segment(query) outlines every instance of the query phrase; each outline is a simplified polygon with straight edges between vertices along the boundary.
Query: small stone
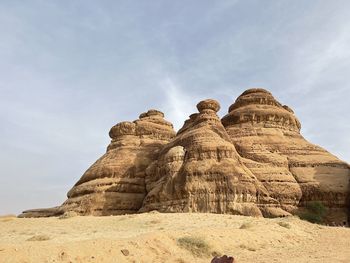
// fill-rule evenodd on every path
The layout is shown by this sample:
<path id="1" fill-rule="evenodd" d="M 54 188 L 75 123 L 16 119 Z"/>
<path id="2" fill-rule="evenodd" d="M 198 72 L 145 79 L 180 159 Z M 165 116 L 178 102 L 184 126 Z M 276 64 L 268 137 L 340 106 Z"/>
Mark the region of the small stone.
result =
<path id="1" fill-rule="evenodd" d="M 128 256 L 129 254 L 129 250 L 125 249 L 122 249 L 121 251 L 124 256 Z"/>
<path id="2" fill-rule="evenodd" d="M 225 255 L 221 257 L 214 257 L 211 262 L 212 263 L 235 263 L 235 261 L 233 257 L 229 257 L 226 255 Z"/>

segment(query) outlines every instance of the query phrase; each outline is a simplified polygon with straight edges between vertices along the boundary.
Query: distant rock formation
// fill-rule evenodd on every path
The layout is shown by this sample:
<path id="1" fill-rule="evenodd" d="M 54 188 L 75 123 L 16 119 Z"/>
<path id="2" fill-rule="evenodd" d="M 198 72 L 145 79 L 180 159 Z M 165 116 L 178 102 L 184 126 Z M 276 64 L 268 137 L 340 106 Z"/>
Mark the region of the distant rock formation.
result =
<path id="1" fill-rule="evenodd" d="M 165 120 L 163 113 L 154 109 L 142 114 L 139 119 L 133 122 L 121 122 L 110 129 L 111 142 L 106 153 L 91 166 L 68 193 L 68 199 L 61 206 L 48 209 L 38 209 L 25 211 L 20 217 L 34 217 L 57 216 L 69 211 L 73 211 L 81 215 L 114 215 L 157 210 L 161 212 L 200 212 L 223 213 L 271 217 L 291 215 L 303 210 L 308 201 L 319 201 L 329 208 L 327 217 L 328 221 L 342 224 L 349 221 L 350 199 L 350 166 L 320 147 L 307 142 L 300 133 L 301 126 L 293 111 L 287 106 L 281 104 L 265 89 L 251 89 L 242 93 L 229 108 L 229 113 L 220 120 L 217 114 L 220 108 L 219 102 L 211 99 L 205 100 L 197 104 L 198 113 L 193 113 L 176 135 L 171 123 Z"/>

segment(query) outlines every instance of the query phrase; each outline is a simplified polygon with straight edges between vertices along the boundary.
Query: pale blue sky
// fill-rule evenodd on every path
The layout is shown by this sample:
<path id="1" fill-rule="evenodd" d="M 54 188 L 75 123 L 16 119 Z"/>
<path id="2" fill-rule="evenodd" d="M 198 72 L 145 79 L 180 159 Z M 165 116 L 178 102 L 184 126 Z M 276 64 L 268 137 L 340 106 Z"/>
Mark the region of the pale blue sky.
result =
<path id="1" fill-rule="evenodd" d="M 350 102 L 350 1 L 316 1 L 251 0 L 233 1 L 165 1 L 125 1 L 51 0 L 33 1 L 0 0 L 0 168 L 0 213 L 18 213 L 25 209 L 58 205 L 64 201 L 66 193 L 92 163 L 103 154 L 109 142 L 108 131 L 117 122 L 136 119 L 140 113 L 150 108 L 162 110 L 178 130 L 188 115 L 195 111 L 195 104 L 203 98 L 214 98 L 221 102 L 223 116 L 234 99 L 248 87 L 263 87 L 271 91 L 280 102 L 293 108 L 301 122 L 303 135 L 312 142 L 320 145 L 344 160 L 350 162 Z"/>

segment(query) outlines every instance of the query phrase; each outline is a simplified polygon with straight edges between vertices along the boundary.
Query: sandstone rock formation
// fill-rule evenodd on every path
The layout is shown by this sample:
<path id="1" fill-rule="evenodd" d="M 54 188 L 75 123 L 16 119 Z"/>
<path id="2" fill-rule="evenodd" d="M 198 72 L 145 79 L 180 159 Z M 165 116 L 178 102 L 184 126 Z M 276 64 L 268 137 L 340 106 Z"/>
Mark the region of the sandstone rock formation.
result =
<path id="1" fill-rule="evenodd" d="M 348 199 L 349 193 L 349 165 L 318 146 L 312 144 L 305 140 L 300 133 L 301 126 L 293 111 L 288 106 L 282 105 L 273 97 L 271 93 L 263 89 L 250 89 L 241 94 L 229 109 L 229 113 L 223 117 L 222 122 L 240 155 L 245 158 L 245 164 L 264 185 L 272 196 L 277 199 L 286 211 L 293 213 L 296 207 L 303 207 L 307 201 L 320 201 L 333 210 L 328 215 L 339 221 L 346 222 L 349 211 Z M 267 217 L 271 211 L 274 216 L 274 208 L 266 214 Z"/>
<path id="2" fill-rule="evenodd" d="M 258 201 L 268 196 L 268 192 L 250 171 L 243 164 L 219 118 L 216 113 L 219 109 L 219 103 L 214 100 L 205 100 L 196 105 L 200 113 L 191 115 L 175 138 L 162 149 L 157 160 L 146 169 L 146 180 L 147 194 L 141 211 L 157 210 L 163 212 L 200 212 L 227 213 L 258 216 L 262 214 L 257 205 Z"/>
<path id="3" fill-rule="evenodd" d="M 59 215 L 67 211 L 74 211 L 81 215 L 114 215 L 130 213 L 136 213 L 141 207 L 144 198 L 146 194 L 145 187 L 145 171 L 147 167 L 153 160 L 157 158 L 157 153 L 175 134 L 172 124 L 165 120 L 162 112 L 155 110 L 150 110 L 140 115 L 139 119 L 132 122 L 122 122 L 112 127 L 109 133 L 112 140 L 107 149 L 107 152 L 92 165 L 68 193 L 68 199 L 59 207 L 48 209 L 42 209 L 25 211 L 22 216 L 26 217 Z"/>
<path id="4" fill-rule="evenodd" d="M 347 221 L 349 216 L 350 176 L 350 166 L 322 148 L 306 141 L 300 133 L 301 126 L 293 111 L 287 106 L 281 104 L 265 89 L 251 89 L 242 93 L 229 109 L 229 113 L 220 120 L 217 113 L 221 106 L 217 101 L 209 99 L 198 103 L 197 108 L 199 112 L 191 115 L 176 135 L 171 123 L 167 122 L 161 112 L 154 110 L 141 114 L 139 119 L 133 122 L 123 122 L 116 125 L 110 131 L 111 142 L 105 154 L 91 166 L 69 192 L 67 201 L 58 207 L 25 211 L 21 217 L 56 216 L 71 210 L 81 215 L 113 215 L 157 210 L 163 212 L 201 212 L 224 213 L 270 217 L 290 215 L 302 210 L 309 201 L 320 201 L 329 208 L 328 218 L 330 222 L 342 223 Z"/>

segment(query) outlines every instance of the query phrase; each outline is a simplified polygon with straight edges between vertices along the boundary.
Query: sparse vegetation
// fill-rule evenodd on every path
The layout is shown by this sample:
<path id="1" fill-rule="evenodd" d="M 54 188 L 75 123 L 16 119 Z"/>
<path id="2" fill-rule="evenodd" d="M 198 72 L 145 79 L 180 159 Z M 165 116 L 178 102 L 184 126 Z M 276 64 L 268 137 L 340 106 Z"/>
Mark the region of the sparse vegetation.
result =
<path id="1" fill-rule="evenodd" d="M 291 225 L 289 223 L 285 222 L 278 222 L 278 224 L 282 227 L 289 229 L 291 228 Z"/>
<path id="2" fill-rule="evenodd" d="M 239 228 L 240 229 L 248 229 L 253 227 L 253 226 L 252 222 L 245 222 L 247 223 L 243 223 Z"/>
<path id="3" fill-rule="evenodd" d="M 306 205 L 306 211 L 299 214 L 300 219 L 305 220 L 306 220 L 312 223 L 316 223 L 320 224 L 324 222 L 324 218 L 327 212 L 327 208 L 321 202 L 317 201 L 312 201 L 314 202 L 308 202 Z"/>
<path id="4" fill-rule="evenodd" d="M 79 215 L 75 212 L 73 211 L 68 211 L 66 212 L 60 216 L 59 215 L 59 219 L 66 219 L 78 216 Z"/>
<path id="5" fill-rule="evenodd" d="M 161 220 L 157 219 L 149 221 L 149 224 L 160 224 L 161 222 Z"/>
<path id="6" fill-rule="evenodd" d="M 189 251 L 195 256 L 200 257 L 207 256 L 211 255 L 211 248 L 209 244 L 202 238 L 198 237 L 182 237 L 177 240 L 177 242 L 180 247 L 185 249 Z"/>
<path id="7" fill-rule="evenodd" d="M 250 246 L 244 245 L 246 244 L 242 244 L 241 243 L 240 248 L 245 249 L 249 251 L 253 251 L 252 252 L 256 251 L 256 248 L 254 248 Z"/>
<path id="8" fill-rule="evenodd" d="M 28 241 L 45 241 L 50 240 L 50 237 L 46 235 L 36 235 L 28 239 L 26 240 Z"/>

